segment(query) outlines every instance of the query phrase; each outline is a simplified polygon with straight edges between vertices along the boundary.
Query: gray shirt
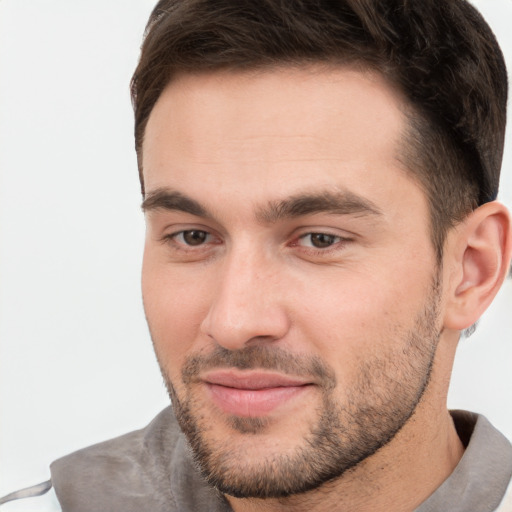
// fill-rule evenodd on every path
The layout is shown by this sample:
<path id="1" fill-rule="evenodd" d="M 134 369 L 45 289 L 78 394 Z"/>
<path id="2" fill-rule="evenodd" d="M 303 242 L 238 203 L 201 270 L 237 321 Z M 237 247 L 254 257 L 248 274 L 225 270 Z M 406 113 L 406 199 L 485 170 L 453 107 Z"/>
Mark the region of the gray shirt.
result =
<path id="1" fill-rule="evenodd" d="M 171 408 L 166 408 L 145 428 L 76 452 L 55 461 L 51 466 L 51 480 L 45 488 L 53 486 L 63 512 L 139 512 L 143 510 L 154 512 L 230 512 L 231 508 L 223 496 L 204 481 L 194 466 L 188 445 L 176 422 Z M 451 475 L 415 512 L 512 512 L 512 486 L 512 444 L 482 416 L 462 411 L 453 411 L 452 415 L 460 438 L 466 447 L 464 455 Z M 38 489 L 34 488 L 33 494 L 45 491 L 44 485 Z M 24 494 L 31 494 L 29 488 Z"/>

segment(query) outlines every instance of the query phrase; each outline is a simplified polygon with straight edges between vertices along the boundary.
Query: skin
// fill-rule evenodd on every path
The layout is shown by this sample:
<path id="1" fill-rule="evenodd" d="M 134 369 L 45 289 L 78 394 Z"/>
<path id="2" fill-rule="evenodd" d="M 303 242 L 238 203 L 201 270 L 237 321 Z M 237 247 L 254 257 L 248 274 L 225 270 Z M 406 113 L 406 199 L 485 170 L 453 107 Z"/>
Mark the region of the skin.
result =
<path id="1" fill-rule="evenodd" d="M 326 395 L 344 412 L 373 404 L 393 415 L 407 401 L 415 410 L 388 443 L 341 476 L 309 492 L 282 498 L 227 498 L 235 511 L 264 510 L 413 510 L 447 478 L 464 452 L 446 407 L 448 383 L 460 330 L 474 322 L 498 290 L 510 252 L 508 216 L 500 205 L 483 209 L 449 233 L 442 265 L 438 267 L 431 242 L 427 199 L 398 158 L 406 124 L 403 99 L 379 75 L 348 69 L 302 68 L 243 73 L 228 72 L 180 76 L 166 88 L 150 115 L 143 147 L 147 232 L 142 279 L 145 310 L 157 356 L 175 402 L 186 403 L 206 443 L 219 451 L 235 474 L 251 474 L 278 454 L 295 454 L 319 420 Z M 187 380 L 184 373 L 194 358 L 209 358 L 220 347 L 230 354 L 277 352 L 298 361 L 318 360 L 330 371 L 332 387 L 296 367 L 272 368 L 273 374 L 292 374 L 309 381 L 304 389 L 266 413 L 255 407 L 237 415 L 219 408 L 203 379 L 212 367 L 201 367 L 197 377 Z M 336 209 L 288 212 L 283 204 L 298 196 L 336 194 Z M 367 362 L 373 363 L 368 389 L 362 389 L 361 376 Z M 428 327 L 418 320 L 429 306 Z M 411 335 L 420 333 L 411 350 Z"/>

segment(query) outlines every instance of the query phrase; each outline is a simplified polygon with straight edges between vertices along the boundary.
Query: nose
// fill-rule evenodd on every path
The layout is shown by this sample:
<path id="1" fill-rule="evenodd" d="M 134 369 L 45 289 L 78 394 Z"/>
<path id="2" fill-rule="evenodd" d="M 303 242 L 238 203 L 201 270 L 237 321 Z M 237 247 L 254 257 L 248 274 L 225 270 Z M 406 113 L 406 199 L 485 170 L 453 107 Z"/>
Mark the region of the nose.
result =
<path id="1" fill-rule="evenodd" d="M 284 337 L 289 330 L 290 324 L 283 301 L 282 285 L 279 274 L 265 258 L 256 254 L 233 253 L 223 261 L 215 281 L 216 287 L 207 313 L 201 325 L 202 332 L 211 338 L 218 344 L 229 350 L 238 350 L 251 344 L 274 342 Z"/>

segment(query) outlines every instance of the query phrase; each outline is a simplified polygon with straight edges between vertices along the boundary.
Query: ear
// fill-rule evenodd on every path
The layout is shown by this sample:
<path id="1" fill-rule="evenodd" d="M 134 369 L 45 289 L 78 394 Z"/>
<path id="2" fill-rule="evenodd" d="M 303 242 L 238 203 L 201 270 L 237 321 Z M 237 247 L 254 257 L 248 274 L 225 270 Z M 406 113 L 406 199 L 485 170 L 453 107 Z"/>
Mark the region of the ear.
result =
<path id="1" fill-rule="evenodd" d="M 461 331 L 473 325 L 480 317 L 492 301 L 508 274 L 512 251 L 512 238 L 510 214 L 505 206 L 495 201 L 483 205 L 470 214 L 463 222 L 449 233 L 443 259 L 447 289 L 444 327 Z"/>

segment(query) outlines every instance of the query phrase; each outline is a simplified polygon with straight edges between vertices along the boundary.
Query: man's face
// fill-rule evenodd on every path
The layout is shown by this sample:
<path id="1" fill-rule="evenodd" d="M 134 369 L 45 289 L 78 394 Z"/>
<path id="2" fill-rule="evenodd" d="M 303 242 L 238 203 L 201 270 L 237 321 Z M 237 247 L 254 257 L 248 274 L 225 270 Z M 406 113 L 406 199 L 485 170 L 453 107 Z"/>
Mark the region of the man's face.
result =
<path id="1" fill-rule="evenodd" d="M 144 305 L 155 348 L 180 423 L 207 478 L 222 491 L 235 496 L 279 497 L 311 489 L 355 466 L 393 438 L 414 411 L 428 383 L 440 329 L 438 318 L 439 281 L 429 230 L 427 199 L 398 161 L 405 126 L 400 97 L 377 75 L 345 69 L 285 69 L 248 74 L 220 73 L 179 77 L 166 88 L 150 115 L 143 148 L 147 228 L 143 273 Z"/>

